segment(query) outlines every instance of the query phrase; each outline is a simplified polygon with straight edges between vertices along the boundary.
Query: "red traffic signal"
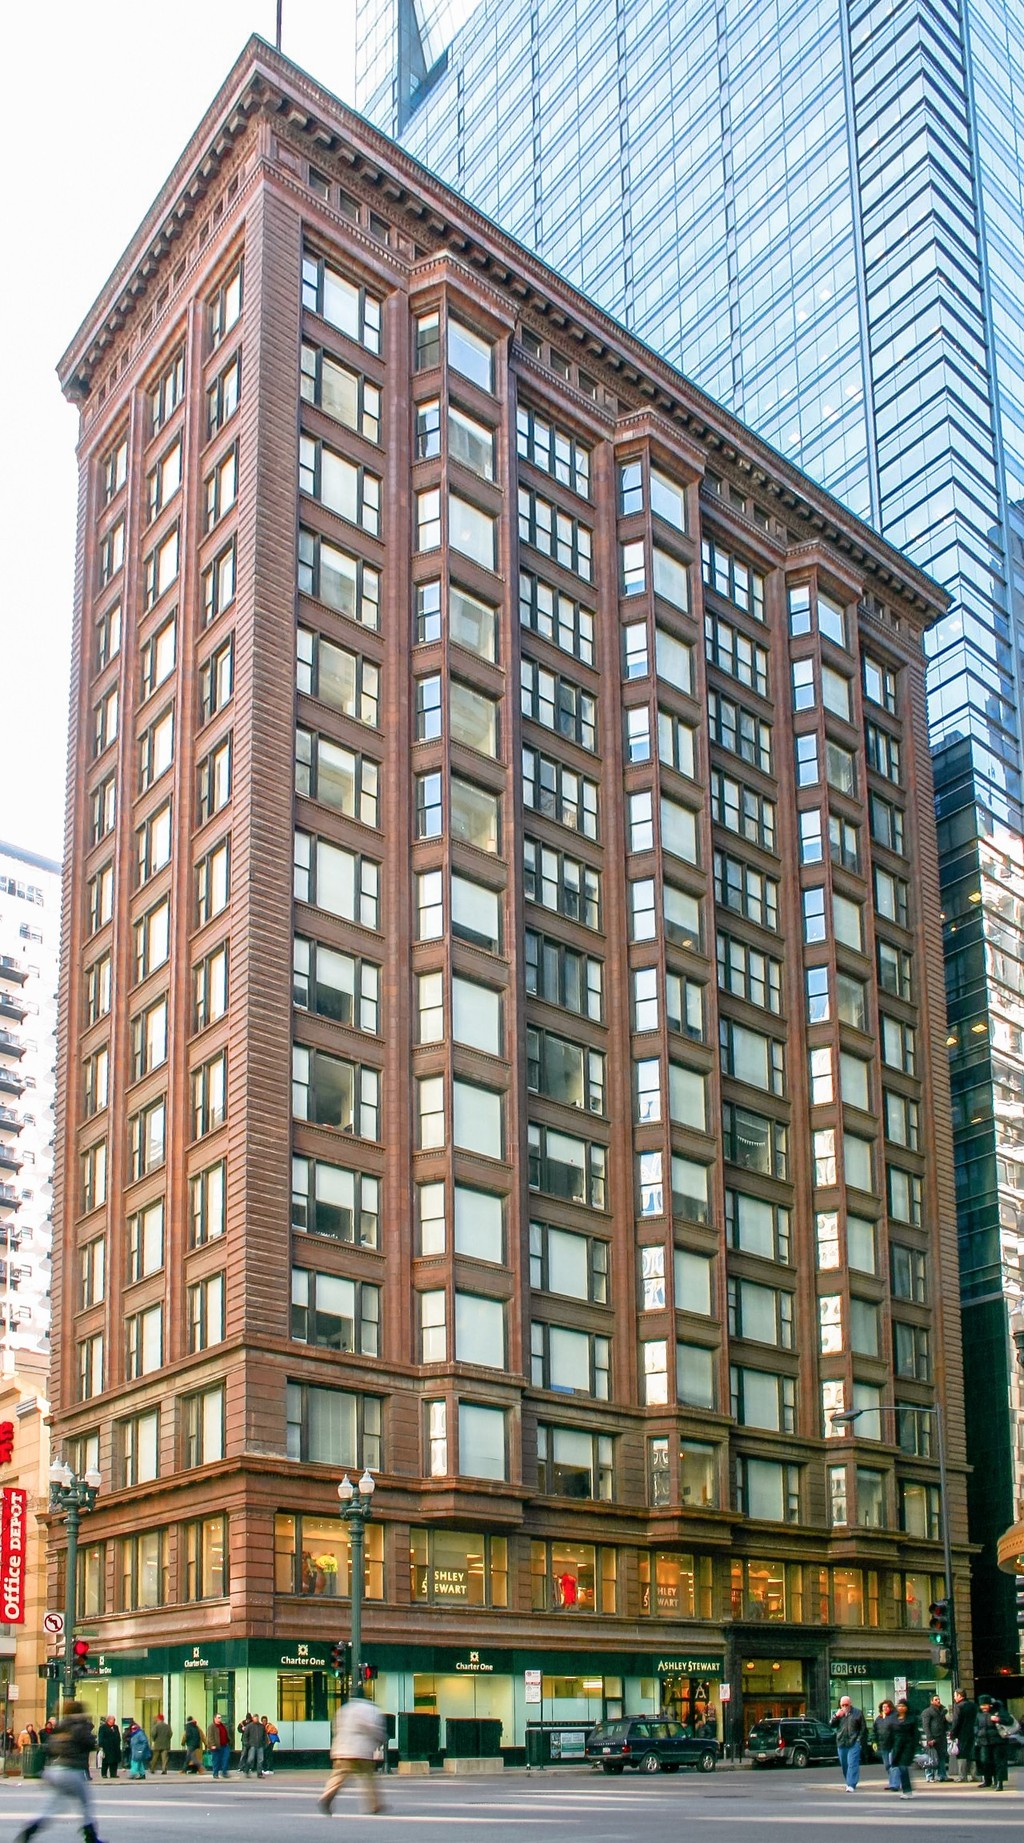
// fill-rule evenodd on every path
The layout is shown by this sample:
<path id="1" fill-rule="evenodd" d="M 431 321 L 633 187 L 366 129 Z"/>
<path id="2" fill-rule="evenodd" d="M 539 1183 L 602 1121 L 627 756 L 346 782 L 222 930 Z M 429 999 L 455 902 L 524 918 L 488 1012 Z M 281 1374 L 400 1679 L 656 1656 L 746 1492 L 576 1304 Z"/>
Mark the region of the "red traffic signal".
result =
<path id="1" fill-rule="evenodd" d="M 84 1660 L 88 1657 L 90 1650 L 90 1642 L 83 1639 L 74 1640 L 73 1653 L 76 1660 Z"/>
<path id="2" fill-rule="evenodd" d="M 364 1682 L 371 1682 L 376 1680 L 378 1676 L 378 1666 L 366 1662 L 362 1667 L 362 1678 Z"/>

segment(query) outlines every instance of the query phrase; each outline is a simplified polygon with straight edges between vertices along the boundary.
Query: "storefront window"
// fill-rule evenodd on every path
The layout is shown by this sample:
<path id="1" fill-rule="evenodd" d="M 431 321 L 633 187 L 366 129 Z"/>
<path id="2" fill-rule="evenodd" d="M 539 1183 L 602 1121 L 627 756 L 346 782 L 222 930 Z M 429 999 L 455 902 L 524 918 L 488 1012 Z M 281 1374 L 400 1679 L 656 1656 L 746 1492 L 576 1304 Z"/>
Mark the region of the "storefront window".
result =
<path id="1" fill-rule="evenodd" d="M 665 1617 L 710 1619 L 712 1615 L 712 1566 L 710 1557 L 661 1551 L 651 1554 L 642 1551 L 639 1556 L 639 1574 L 642 1612 Z"/>
<path id="2" fill-rule="evenodd" d="M 717 1712 L 713 1698 L 717 1696 L 717 1677 L 721 1675 L 720 1666 L 715 1675 L 670 1675 L 660 1679 L 660 1708 L 663 1715 L 682 1724 L 690 1734 L 717 1737 L 718 1729 Z"/>
<path id="3" fill-rule="evenodd" d="M 349 1551 L 348 1530 L 339 1518 L 322 1519 L 279 1513 L 275 1519 L 275 1591 L 318 1598 L 349 1597 Z M 364 1529 L 365 1596 L 372 1600 L 383 1600 L 383 1526 L 371 1521 Z"/>
<path id="4" fill-rule="evenodd" d="M 504 1537 L 469 1534 L 456 1531 L 413 1529 L 410 1534 L 411 1589 L 413 1601 L 433 1604 L 508 1607 L 507 1541 Z"/>
<path id="5" fill-rule="evenodd" d="M 583 1544 L 531 1542 L 531 1608 L 535 1611 L 557 1611 L 571 1613 L 615 1612 L 617 1608 L 616 1581 L 616 1549 Z"/>
<path id="6" fill-rule="evenodd" d="M 807 1612 L 805 1616 L 805 1590 L 804 1571 L 800 1565 L 758 1560 L 733 1561 L 731 1569 L 731 1601 L 733 1618 L 738 1620 L 800 1623 L 806 1617 L 829 1623 L 827 1570 L 808 1569 L 806 1586 Z M 820 1585 L 816 1593 L 816 1576 L 820 1576 Z M 819 1608 L 815 1614 L 815 1599 Z"/>

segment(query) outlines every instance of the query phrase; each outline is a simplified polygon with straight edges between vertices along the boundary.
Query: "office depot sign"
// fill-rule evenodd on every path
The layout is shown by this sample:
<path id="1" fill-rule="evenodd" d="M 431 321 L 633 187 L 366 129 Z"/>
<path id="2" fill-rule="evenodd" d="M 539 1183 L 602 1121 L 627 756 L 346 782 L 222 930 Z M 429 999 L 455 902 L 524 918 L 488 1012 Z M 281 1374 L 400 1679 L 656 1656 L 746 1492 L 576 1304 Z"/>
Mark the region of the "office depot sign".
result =
<path id="1" fill-rule="evenodd" d="M 27 1494 L 23 1489 L 5 1486 L 0 1494 L 0 1621 L 11 1624 L 25 1623 L 25 1581 L 27 1526 Z"/>

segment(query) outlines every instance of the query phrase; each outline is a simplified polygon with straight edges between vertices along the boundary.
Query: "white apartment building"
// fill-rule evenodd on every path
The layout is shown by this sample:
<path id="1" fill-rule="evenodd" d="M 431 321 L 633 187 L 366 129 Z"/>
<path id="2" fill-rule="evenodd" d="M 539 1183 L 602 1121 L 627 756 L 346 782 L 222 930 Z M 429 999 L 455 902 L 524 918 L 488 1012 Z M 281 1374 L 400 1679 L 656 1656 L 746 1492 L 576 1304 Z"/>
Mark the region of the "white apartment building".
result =
<path id="1" fill-rule="evenodd" d="M 12 1350 L 47 1350 L 50 1318 L 50 1266 L 58 968 L 60 943 L 61 869 L 57 862 L 0 841 L 0 1346 Z"/>

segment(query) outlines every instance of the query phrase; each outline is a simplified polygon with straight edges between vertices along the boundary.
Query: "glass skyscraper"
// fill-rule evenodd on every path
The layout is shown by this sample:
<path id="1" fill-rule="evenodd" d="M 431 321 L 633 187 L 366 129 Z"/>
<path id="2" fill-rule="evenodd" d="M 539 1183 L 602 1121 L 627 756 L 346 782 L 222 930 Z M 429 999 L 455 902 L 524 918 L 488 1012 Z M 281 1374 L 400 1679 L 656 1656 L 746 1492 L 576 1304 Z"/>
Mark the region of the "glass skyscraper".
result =
<path id="1" fill-rule="evenodd" d="M 976 1568 L 975 1651 L 980 1673 L 1016 1666 L 1018 1643 L 1011 1581 L 995 1567 L 995 1542 L 1024 1500 L 1024 1416 L 1007 1317 L 1021 1297 L 1024 1226 L 1024 853 L 1021 802 L 1021 691 L 1024 612 L 1024 10 L 1012 0 L 453 0 L 359 0 L 357 105 L 422 160 L 876 526 L 949 589 L 953 607 L 930 635 L 930 709 L 940 826 L 957 1172 L 973 1535 L 984 1547 Z"/>

